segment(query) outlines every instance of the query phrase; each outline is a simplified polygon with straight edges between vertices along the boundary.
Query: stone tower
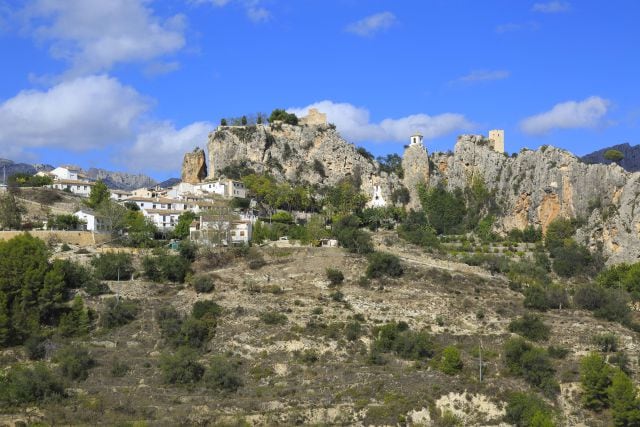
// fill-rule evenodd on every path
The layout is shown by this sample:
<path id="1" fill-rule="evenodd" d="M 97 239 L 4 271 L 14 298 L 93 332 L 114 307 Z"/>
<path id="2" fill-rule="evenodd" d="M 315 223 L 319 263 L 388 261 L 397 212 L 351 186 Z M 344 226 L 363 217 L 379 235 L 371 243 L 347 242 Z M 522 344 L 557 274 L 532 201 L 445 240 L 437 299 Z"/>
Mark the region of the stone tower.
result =
<path id="1" fill-rule="evenodd" d="M 207 177 L 207 173 L 206 158 L 204 150 L 197 148 L 191 152 L 184 155 L 181 178 L 183 182 L 194 184 L 201 182 Z"/>
<path id="2" fill-rule="evenodd" d="M 501 153 L 504 153 L 504 130 L 490 130 L 489 132 L 488 139 L 493 142 L 493 147 L 494 151 Z"/>
<path id="3" fill-rule="evenodd" d="M 421 208 L 417 186 L 420 184 L 428 185 L 429 179 L 429 161 L 427 151 L 423 144 L 423 136 L 417 132 L 410 137 L 410 143 L 405 150 L 403 155 L 402 164 L 404 173 L 403 184 L 409 190 L 410 198 L 407 208 L 417 210 Z"/>

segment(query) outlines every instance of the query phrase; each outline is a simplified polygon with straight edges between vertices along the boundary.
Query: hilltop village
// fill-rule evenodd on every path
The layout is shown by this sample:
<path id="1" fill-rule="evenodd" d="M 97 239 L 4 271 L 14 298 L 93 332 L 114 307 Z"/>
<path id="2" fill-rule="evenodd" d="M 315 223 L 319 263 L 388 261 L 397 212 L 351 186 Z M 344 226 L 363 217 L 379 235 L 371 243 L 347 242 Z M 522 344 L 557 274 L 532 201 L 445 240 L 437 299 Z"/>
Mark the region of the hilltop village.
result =
<path id="1" fill-rule="evenodd" d="M 322 112 L 312 110 L 303 118 L 275 109 L 269 118 L 222 120 L 206 141 L 206 151 L 197 147 L 184 155 L 180 180 L 170 185 L 117 190 L 69 165 L 10 176 L 0 196 L 0 425 L 178 425 L 269 426 L 273 425 L 576 426 L 638 425 L 640 403 L 635 386 L 639 377 L 640 305 L 640 173 L 629 173 L 615 163 L 588 165 L 567 151 L 548 146 L 506 154 L 504 131 L 459 136 L 452 151 L 428 153 L 428 143 L 419 132 L 409 135 L 402 155 L 377 156 L 344 140 Z"/>

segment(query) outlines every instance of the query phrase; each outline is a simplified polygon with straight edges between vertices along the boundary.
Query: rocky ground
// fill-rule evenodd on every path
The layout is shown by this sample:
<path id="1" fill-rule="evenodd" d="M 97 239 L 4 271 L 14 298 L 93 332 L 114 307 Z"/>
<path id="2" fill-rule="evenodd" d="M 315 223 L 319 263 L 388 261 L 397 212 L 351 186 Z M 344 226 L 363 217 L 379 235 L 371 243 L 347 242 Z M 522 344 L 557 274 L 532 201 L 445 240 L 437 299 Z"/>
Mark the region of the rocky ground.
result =
<path id="1" fill-rule="evenodd" d="M 509 289 L 506 279 L 478 269 L 435 259 L 417 250 L 393 245 L 384 247 L 404 257 L 405 273 L 402 278 L 377 280 L 364 284 L 359 280 L 366 267 L 366 259 L 334 248 L 262 248 L 267 264 L 258 270 L 250 270 L 243 259 L 214 271 L 200 260 L 195 269 L 213 276 L 216 288 L 211 294 L 197 294 L 189 287 L 133 281 L 110 282 L 112 291 L 122 297 L 137 299 L 142 310 L 135 321 L 116 330 L 94 332 L 86 343 L 98 362 L 86 381 L 77 383 L 72 400 L 3 417 L 0 422 L 18 418 L 44 421 L 49 424 L 114 425 L 142 420 L 149 425 L 393 425 L 454 425 L 441 416 L 449 411 L 464 425 L 501 425 L 508 391 L 530 389 L 522 380 L 506 374 L 501 354 L 503 342 L 512 335 L 506 331 L 509 321 L 525 312 L 520 294 Z M 213 299 L 224 308 L 224 313 L 201 361 L 206 365 L 213 354 L 232 354 L 240 358 L 244 385 L 234 394 L 207 390 L 163 385 L 158 367 L 160 354 L 167 349 L 161 338 L 156 317 L 159 308 L 170 304 L 186 314 L 199 299 Z M 616 324 L 594 319 L 589 313 L 577 310 L 554 310 L 542 315 L 552 329 L 551 344 L 572 349 L 567 359 L 554 361 L 562 390 L 556 406 L 561 409 L 563 425 L 605 426 L 607 417 L 597 418 L 579 407 L 578 359 L 592 349 L 591 336 L 608 330 L 619 335 L 621 348 L 631 355 L 638 353 L 638 335 Z M 462 352 L 464 367 L 460 374 L 449 377 L 435 368 L 435 363 L 406 361 L 389 355 L 387 365 L 371 365 L 367 358 L 372 328 L 392 320 L 407 322 L 413 330 L 428 329 L 438 348 L 455 344 Z M 336 302 L 324 272 L 328 266 L 344 271 L 343 299 Z M 360 318 L 363 335 L 353 342 L 346 338 L 344 324 Z M 286 314 L 286 324 L 266 325 L 259 316 L 267 310 Z M 115 359 L 126 362 L 131 371 L 120 379 L 109 374 Z M 19 348 L 4 353 L 3 365 L 23 358 Z M 482 383 L 478 377 L 478 348 L 481 343 L 485 364 Z M 102 297 L 88 298 L 89 305 L 99 309 Z M 637 373 L 637 361 L 633 357 L 631 370 Z"/>

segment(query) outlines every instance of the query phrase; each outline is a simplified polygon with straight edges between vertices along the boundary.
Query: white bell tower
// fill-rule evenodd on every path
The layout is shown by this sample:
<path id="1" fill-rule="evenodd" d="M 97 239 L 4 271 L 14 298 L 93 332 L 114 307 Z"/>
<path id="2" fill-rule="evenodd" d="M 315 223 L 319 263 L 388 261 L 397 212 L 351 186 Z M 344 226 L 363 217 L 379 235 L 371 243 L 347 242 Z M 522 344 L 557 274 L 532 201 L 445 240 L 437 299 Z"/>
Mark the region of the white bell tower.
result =
<path id="1" fill-rule="evenodd" d="M 416 132 L 411 136 L 410 141 L 410 145 L 423 145 L 423 135 L 418 132 Z"/>

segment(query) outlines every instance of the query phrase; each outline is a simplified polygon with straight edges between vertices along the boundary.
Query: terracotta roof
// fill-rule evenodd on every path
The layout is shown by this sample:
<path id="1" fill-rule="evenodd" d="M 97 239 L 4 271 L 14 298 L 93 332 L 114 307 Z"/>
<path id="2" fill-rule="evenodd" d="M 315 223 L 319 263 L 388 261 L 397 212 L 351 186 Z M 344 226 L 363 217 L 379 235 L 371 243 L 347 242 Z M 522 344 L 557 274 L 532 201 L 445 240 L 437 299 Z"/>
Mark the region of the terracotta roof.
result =
<path id="1" fill-rule="evenodd" d="M 95 185 L 95 182 L 85 181 L 76 180 L 64 179 L 58 179 L 53 182 L 53 184 L 67 184 L 88 185 L 92 186 Z"/>

